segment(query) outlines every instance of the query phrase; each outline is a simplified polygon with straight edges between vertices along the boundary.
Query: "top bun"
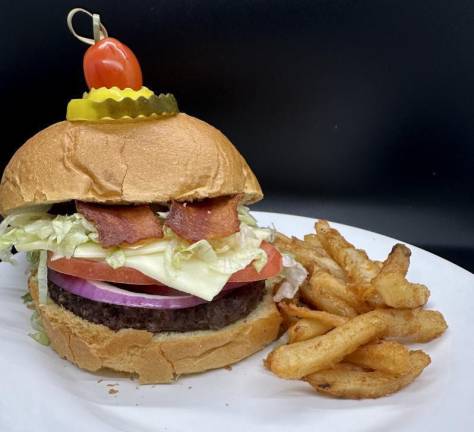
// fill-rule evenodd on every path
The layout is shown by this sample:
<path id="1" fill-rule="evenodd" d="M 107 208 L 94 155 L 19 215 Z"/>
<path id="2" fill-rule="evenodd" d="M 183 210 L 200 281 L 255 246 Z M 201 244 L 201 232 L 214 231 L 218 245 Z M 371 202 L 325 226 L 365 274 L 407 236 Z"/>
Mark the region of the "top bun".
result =
<path id="1" fill-rule="evenodd" d="M 172 200 L 187 201 L 243 193 L 243 203 L 256 202 L 263 197 L 258 181 L 244 159 L 228 139 L 218 130 L 206 123 L 189 115 L 181 113 L 175 116 L 158 120 L 82 122 L 59 122 L 38 133 L 30 139 L 16 152 L 4 171 L 0 186 L 0 213 L 5 215 L 18 208 L 40 204 L 47 204 L 76 200 L 110 204 L 167 203 Z"/>

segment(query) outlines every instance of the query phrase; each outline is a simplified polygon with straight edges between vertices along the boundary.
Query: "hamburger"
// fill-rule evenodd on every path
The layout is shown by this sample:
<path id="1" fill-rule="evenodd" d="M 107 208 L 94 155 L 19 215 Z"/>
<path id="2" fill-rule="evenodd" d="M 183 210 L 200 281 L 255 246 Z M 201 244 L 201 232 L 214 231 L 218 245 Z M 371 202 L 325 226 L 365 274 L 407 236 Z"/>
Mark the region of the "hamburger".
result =
<path id="1" fill-rule="evenodd" d="M 97 371 L 104 368 L 136 375 L 141 383 L 163 383 L 173 381 L 177 376 L 227 366 L 260 350 L 278 337 L 281 319 L 265 281 L 282 273 L 282 257 L 272 245 L 272 230 L 258 227 L 245 205 L 261 200 L 262 194 L 258 181 L 241 155 L 223 134 L 208 124 L 183 113 L 168 118 L 135 121 L 83 122 L 64 121 L 53 125 L 35 135 L 17 151 L 5 169 L 0 186 L 0 212 L 5 216 L 0 229 L 2 260 L 11 260 L 11 248 L 27 252 L 33 264 L 28 287 L 50 344 L 59 355 L 83 369 Z"/>
<path id="2" fill-rule="evenodd" d="M 141 383 L 168 383 L 183 375 L 228 366 L 262 349 L 279 335 L 281 318 L 272 298 L 291 297 L 306 275 L 304 269 L 288 256 L 281 255 L 272 244 L 273 229 L 258 227 L 247 206 L 263 198 L 258 181 L 243 157 L 221 132 L 203 121 L 180 112 L 172 94 L 156 95 L 143 85 L 139 64 L 130 49 L 115 39 L 109 38 L 99 19 L 94 19 L 94 36 L 100 35 L 84 55 L 85 77 L 90 89 L 81 99 L 73 99 L 68 103 L 66 119 L 39 132 L 18 149 L 6 167 L 0 183 L 0 212 L 4 218 L 0 226 L 0 259 L 11 262 L 15 252 L 26 252 L 31 266 L 28 282 L 29 297 L 35 308 L 35 339 L 52 347 L 62 357 L 88 371 L 107 369 L 137 376 Z M 277 291 L 270 292 L 276 281 Z"/>

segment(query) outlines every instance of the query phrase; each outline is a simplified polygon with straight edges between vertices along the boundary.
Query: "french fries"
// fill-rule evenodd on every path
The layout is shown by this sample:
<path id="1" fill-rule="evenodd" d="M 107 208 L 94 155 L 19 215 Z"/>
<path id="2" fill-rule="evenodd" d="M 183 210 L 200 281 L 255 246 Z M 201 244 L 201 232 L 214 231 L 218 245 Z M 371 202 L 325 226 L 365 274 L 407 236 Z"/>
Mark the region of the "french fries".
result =
<path id="1" fill-rule="evenodd" d="M 391 394 L 398 391 L 414 381 L 431 362 L 430 357 L 422 351 L 412 351 L 410 354 L 410 360 L 411 366 L 409 372 L 399 377 L 386 374 L 380 371 L 369 371 L 342 363 L 335 366 L 334 368 L 314 373 L 303 379 L 312 385 L 319 392 L 341 398 L 361 399 L 366 398 L 377 398 Z"/>
<path id="2" fill-rule="evenodd" d="M 393 248 L 387 259 L 384 263 L 378 275 L 373 279 L 372 284 L 380 295 L 386 305 L 395 308 L 414 308 L 425 305 L 428 300 L 430 293 L 427 287 L 423 285 L 408 282 L 405 277 L 409 264 L 410 250 L 405 246 L 397 243 Z"/>
<path id="3" fill-rule="evenodd" d="M 360 283 L 370 282 L 379 272 L 379 266 L 369 259 L 365 251 L 356 249 L 353 245 L 346 241 L 342 235 L 336 230 L 329 227 L 328 221 L 320 221 L 316 223 L 316 228 L 320 241 L 333 259 L 342 267 L 353 282 Z"/>
<path id="4" fill-rule="evenodd" d="M 302 318 L 306 318 L 318 321 L 333 328 L 345 324 L 349 319 L 340 316 L 323 311 L 318 311 L 309 309 L 306 307 L 298 306 L 292 303 L 280 302 L 278 305 L 280 309 L 285 314 L 290 317 Z"/>
<path id="5" fill-rule="evenodd" d="M 349 317 L 353 317 L 357 316 L 357 311 L 344 300 L 334 295 L 331 289 L 332 287 L 326 284 L 327 281 L 320 277 L 329 274 L 325 272 L 315 271 L 311 277 L 308 283 L 301 287 L 300 292 L 302 299 L 307 303 L 314 307 L 332 314 Z"/>
<path id="6" fill-rule="evenodd" d="M 391 309 L 380 309 L 376 312 L 383 318 L 387 325 L 385 337 L 393 338 L 408 343 L 426 343 L 442 335 L 446 330 L 448 326 L 443 316 L 440 312 L 432 310 L 414 309 L 405 309 L 401 310 Z"/>
<path id="7" fill-rule="evenodd" d="M 314 265 L 316 265 L 321 268 L 325 269 L 338 278 L 345 279 L 345 274 L 341 267 L 331 258 L 324 248 L 322 248 L 318 240 L 317 244 L 313 239 L 312 243 L 318 245 L 314 247 L 296 238 L 289 238 L 280 233 L 277 233 L 274 244 L 280 251 L 291 253 L 306 269 L 310 271 Z"/>
<path id="8" fill-rule="evenodd" d="M 278 234 L 276 244 L 281 251 L 290 253 L 305 266 L 310 273 L 295 299 L 277 304 L 288 325 L 288 344 L 278 347 L 270 353 L 265 361 L 267 368 L 283 379 L 301 379 L 309 383 L 319 392 L 342 398 L 376 398 L 396 392 L 411 383 L 430 363 L 430 357 L 422 351 L 410 351 L 401 343 L 419 343 L 428 342 L 442 335 L 448 327 L 441 312 L 422 309 L 431 294 L 426 286 L 409 282 L 406 278 L 410 262 L 411 251 L 402 244 L 395 245 L 385 261 L 372 261 L 364 251 L 355 247 L 325 221 L 320 221 L 315 224 L 316 234 L 306 234 L 302 240 Z"/>
<path id="9" fill-rule="evenodd" d="M 403 345 L 397 342 L 381 340 L 361 347 L 352 353 L 345 357 L 344 361 L 352 363 L 365 368 L 376 370 L 389 374 L 397 376 L 403 375 L 409 372 L 411 366 L 410 361 L 410 354 L 408 349 Z"/>
<path id="10" fill-rule="evenodd" d="M 322 270 L 314 270 L 308 284 L 301 292 L 302 296 L 307 302 L 328 312 L 344 316 L 352 317 L 369 310 L 365 304 L 351 289 L 344 281 L 335 277 L 331 274 Z"/>
<path id="11" fill-rule="evenodd" d="M 302 341 L 310 339 L 314 337 L 323 335 L 334 328 L 333 326 L 324 323 L 318 320 L 304 318 L 300 319 L 290 326 L 287 332 L 288 334 L 288 340 L 290 344 L 296 342 Z"/>
<path id="12" fill-rule="evenodd" d="M 446 330 L 448 326 L 443 316 L 439 311 L 419 309 L 377 309 L 377 314 L 385 321 L 386 325 L 385 337 L 408 343 L 424 343 L 429 342 L 443 334 Z M 318 310 L 314 310 L 288 303 L 281 302 L 278 307 L 289 317 L 317 321 L 330 329 L 337 327 L 347 322 L 348 318 L 343 317 Z M 293 325 L 300 321 L 294 320 Z"/>
<path id="13" fill-rule="evenodd" d="M 351 353 L 361 346 L 384 334 L 386 326 L 385 322 L 374 311 L 357 316 L 341 326 L 334 329 L 327 334 L 304 341 L 278 347 L 268 357 L 266 363 L 271 371 L 281 378 L 292 379 L 300 379 L 309 374 L 331 367 L 339 362 L 347 355 Z"/>

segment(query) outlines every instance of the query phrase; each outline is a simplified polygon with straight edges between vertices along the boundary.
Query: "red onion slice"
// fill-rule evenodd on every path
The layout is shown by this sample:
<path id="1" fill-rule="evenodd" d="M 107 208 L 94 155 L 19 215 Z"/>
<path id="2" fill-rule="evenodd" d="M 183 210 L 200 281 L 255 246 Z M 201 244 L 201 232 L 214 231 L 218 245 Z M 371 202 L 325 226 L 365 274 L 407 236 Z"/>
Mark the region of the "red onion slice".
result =
<path id="1" fill-rule="evenodd" d="M 200 304 L 207 303 L 207 301 L 198 297 L 191 295 L 156 295 L 132 292 L 104 282 L 87 280 L 60 273 L 49 269 L 48 274 L 48 279 L 63 289 L 74 294 L 94 301 L 124 306 L 145 308 L 164 309 L 182 309 L 196 306 Z M 233 283 L 226 286 L 223 290 L 233 289 L 246 284 Z"/>

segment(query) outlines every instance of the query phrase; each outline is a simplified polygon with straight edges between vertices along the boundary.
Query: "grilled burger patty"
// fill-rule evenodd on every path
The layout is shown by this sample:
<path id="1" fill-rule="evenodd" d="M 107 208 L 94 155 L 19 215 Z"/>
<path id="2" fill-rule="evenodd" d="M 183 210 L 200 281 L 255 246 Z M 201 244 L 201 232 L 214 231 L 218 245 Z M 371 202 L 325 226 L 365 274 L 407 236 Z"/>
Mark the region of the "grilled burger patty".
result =
<path id="1" fill-rule="evenodd" d="M 265 281 L 253 282 L 233 290 L 210 302 L 201 304 L 190 308 L 178 309 L 162 309 L 141 308 L 109 304 L 90 300 L 71 293 L 49 281 L 49 296 L 57 304 L 86 320 L 98 324 L 102 324 L 113 330 L 119 330 L 125 328 L 131 328 L 149 331 L 155 333 L 167 331 L 185 332 L 199 330 L 216 330 L 224 327 L 250 314 L 256 307 L 263 297 L 265 289 Z"/>

